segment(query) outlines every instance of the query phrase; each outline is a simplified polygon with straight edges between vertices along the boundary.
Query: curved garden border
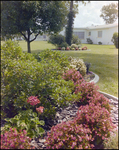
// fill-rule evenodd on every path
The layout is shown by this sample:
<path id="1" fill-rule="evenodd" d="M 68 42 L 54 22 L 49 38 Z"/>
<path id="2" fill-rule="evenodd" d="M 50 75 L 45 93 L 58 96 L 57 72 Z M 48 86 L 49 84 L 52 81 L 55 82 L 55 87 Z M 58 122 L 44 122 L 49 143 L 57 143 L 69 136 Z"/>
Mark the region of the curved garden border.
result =
<path id="1" fill-rule="evenodd" d="M 112 100 L 118 101 L 118 98 L 114 96 L 104 92 L 100 91 L 98 92 L 101 94 L 102 94 L 109 99 L 114 99 Z M 92 72 L 95 76 L 95 78 L 89 82 L 94 82 L 96 84 L 99 80 L 99 76 L 93 72 Z"/>

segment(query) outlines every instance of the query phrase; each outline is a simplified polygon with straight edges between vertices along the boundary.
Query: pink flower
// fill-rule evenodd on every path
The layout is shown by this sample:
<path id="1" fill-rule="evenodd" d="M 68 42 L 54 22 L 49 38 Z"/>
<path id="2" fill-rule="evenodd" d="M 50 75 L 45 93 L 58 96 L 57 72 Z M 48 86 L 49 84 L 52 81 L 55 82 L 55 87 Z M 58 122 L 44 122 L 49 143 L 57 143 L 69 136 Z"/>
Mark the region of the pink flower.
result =
<path id="1" fill-rule="evenodd" d="M 31 104 L 29 105 L 33 105 L 33 106 L 41 102 L 40 101 L 37 97 L 38 96 L 34 97 L 36 96 L 30 96 L 27 101 L 29 103 Z"/>
<path id="2" fill-rule="evenodd" d="M 44 107 L 42 106 L 38 107 L 40 108 L 36 108 L 36 112 L 37 111 L 41 113 L 43 113 L 43 111 Z"/>

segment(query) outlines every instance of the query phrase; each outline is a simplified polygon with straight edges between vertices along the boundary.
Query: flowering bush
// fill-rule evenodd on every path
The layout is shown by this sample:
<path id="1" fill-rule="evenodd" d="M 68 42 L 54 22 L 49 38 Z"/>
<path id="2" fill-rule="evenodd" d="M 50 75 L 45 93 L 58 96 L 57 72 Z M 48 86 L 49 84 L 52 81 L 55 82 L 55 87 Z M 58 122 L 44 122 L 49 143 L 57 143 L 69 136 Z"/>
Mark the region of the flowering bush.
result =
<path id="1" fill-rule="evenodd" d="M 98 94 L 97 93 L 97 90 L 100 88 L 98 86 L 94 86 L 96 85 L 92 82 L 93 83 L 84 82 L 80 82 L 80 83 L 79 85 L 79 80 L 78 83 L 75 85 L 77 85 L 75 89 L 75 94 L 78 94 L 76 93 L 81 92 L 81 96 L 82 96 L 80 100 L 79 98 L 79 102 L 82 104 L 86 104 L 90 102 L 88 101 L 95 96 L 94 95 Z"/>
<path id="2" fill-rule="evenodd" d="M 36 111 L 40 113 L 44 113 L 43 112 L 44 107 L 42 106 L 38 107 L 40 108 L 36 108 Z"/>
<path id="3" fill-rule="evenodd" d="M 62 50 L 65 50 L 65 47 L 62 47 Z"/>
<path id="4" fill-rule="evenodd" d="M 67 122 L 63 122 L 52 127 L 46 138 L 47 149 L 80 149 L 93 148 L 93 144 L 90 144 L 91 140 L 92 142 L 93 140 L 91 133 L 92 133 L 90 129 L 83 127 L 83 125 L 81 124 L 79 125 L 74 122 L 76 121 L 69 121 Z"/>
<path id="5" fill-rule="evenodd" d="M 80 106 L 76 116 L 75 120 L 77 124 L 82 124 L 85 126 L 83 127 L 89 128 L 92 132 L 92 136 L 94 139 L 94 141 L 96 144 L 97 145 L 105 139 L 109 137 L 110 135 L 110 131 L 112 131 L 115 126 L 112 122 L 112 120 L 111 120 L 109 111 L 103 107 L 99 107 L 101 106 L 99 104 L 95 105 L 94 103 L 89 103 L 89 105 L 81 106 Z"/>
<path id="6" fill-rule="evenodd" d="M 71 68 L 73 68 L 79 71 L 83 77 L 86 73 L 86 68 L 85 64 L 82 59 L 75 59 L 71 57 L 69 57 L 70 67 Z"/>
<path id="7" fill-rule="evenodd" d="M 31 140 L 32 139 L 27 136 L 27 132 L 25 130 L 18 132 L 17 131 L 14 127 L 14 129 L 10 128 L 10 130 L 5 132 L 4 134 L 1 134 L 1 149 L 34 149 L 36 148 L 30 145 Z"/>

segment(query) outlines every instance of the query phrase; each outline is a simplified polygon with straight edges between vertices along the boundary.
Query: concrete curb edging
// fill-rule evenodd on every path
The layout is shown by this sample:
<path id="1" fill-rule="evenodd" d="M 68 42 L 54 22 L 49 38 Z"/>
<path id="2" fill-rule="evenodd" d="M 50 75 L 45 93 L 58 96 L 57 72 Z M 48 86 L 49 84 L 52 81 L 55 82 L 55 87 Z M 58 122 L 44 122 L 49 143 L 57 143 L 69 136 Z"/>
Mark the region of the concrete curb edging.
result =
<path id="1" fill-rule="evenodd" d="M 93 80 L 89 81 L 89 83 L 94 82 L 96 84 L 99 80 L 99 76 L 93 72 L 92 72 L 95 76 L 95 78 Z"/>
<path id="2" fill-rule="evenodd" d="M 102 94 L 109 99 L 113 99 L 114 101 L 118 101 L 118 98 L 114 96 L 101 91 L 98 92 L 101 94 Z"/>
<path id="3" fill-rule="evenodd" d="M 102 94 L 109 99 L 113 99 L 114 101 L 118 101 L 118 98 L 114 96 L 101 91 L 98 92 L 101 94 Z M 96 84 L 99 80 L 99 76 L 93 72 L 92 72 L 95 76 L 95 78 L 93 80 L 89 81 L 90 83 L 93 82 Z"/>

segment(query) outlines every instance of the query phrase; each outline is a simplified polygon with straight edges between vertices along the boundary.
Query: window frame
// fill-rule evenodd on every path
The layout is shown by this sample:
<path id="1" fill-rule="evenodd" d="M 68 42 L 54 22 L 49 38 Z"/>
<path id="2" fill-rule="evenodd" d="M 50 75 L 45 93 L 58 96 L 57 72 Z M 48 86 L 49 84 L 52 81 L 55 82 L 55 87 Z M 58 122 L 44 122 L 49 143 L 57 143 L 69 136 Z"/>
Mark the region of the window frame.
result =
<path id="1" fill-rule="evenodd" d="M 101 30 L 99 31 L 98 32 L 98 38 L 102 38 L 102 30 Z M 101 36 L 100 34 L 101 32 Z"/>

